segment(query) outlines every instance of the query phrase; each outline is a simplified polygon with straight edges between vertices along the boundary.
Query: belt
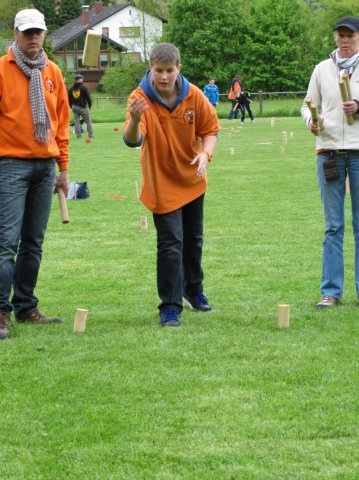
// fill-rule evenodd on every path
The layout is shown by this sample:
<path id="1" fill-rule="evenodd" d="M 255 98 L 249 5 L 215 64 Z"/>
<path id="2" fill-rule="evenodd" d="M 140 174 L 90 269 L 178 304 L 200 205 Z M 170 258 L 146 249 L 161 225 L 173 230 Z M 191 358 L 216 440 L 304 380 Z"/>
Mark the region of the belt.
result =
<path id="1" fill-rule="evenodd" d="M 359 150 L 352 150 L 342 149 L 339 149 L 335 150 L 326 150 L 323 152 L 334 154 L 346 154 L 358 152 L 359 154 Z"/>

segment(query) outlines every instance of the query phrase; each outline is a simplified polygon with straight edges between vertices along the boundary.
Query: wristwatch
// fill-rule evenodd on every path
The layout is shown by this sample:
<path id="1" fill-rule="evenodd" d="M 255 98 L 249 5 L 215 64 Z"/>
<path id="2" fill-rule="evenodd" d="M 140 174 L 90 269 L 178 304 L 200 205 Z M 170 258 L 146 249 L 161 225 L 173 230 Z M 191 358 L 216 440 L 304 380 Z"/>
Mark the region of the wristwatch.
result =
<path id="1" fill-rule="evenodd" d="M 207 150 L 204 150 L 200 153 L 204 153 L 207 154 L 208 160 L 209 163 L 212 159 L 213 155 L 213 153 Z"/>

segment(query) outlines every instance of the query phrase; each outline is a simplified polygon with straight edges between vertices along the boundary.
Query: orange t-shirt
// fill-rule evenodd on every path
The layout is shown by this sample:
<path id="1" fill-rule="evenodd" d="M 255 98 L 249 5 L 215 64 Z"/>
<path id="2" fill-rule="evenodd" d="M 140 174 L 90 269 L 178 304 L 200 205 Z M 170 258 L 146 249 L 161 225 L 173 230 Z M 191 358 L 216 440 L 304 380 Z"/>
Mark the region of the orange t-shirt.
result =
<path id="1" fill-rule="evenodd" d="M 198 165 L 189 164 L 200 151 L 201 143 L 197 141 L 204 137 L 216 135 L 220 128 L 215 108 L 208 101 L 201 90 L 194 85 L 190 84 L 188 93 L 172 112 L 157 101 L 148 97 L 140 86 L 129 96 L 129 104 L 133 102 L 135 98 L 141 96 L 145 98 L 150 108 L 143 113 L 140 124 L 142 139 L 140 158 L 142 170 L 142 182 L 140 199 L 147 208 L 153 212 L 159 214 L 166 213 L 177 209 L 199 197 L 206 191 L 207 179 L 196 176 Z M 130 119 L 130 115 L 128 111 L 124 126 L 124 130 Z"/>

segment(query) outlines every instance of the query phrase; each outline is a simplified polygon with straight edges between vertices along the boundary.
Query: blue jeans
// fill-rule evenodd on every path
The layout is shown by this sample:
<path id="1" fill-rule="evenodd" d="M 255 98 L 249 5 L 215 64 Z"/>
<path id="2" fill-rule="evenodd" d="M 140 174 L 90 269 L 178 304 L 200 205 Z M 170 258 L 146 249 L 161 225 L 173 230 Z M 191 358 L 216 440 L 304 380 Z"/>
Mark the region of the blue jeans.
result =
<path id="1" fill-rule="evenodd" d="M 42 255 L 42 246 L 50 212 L 55 180 L 55 159 L 28 159 L 0 158 L 0 310 L 14 311 L 16 317 L 21 317 L 28 311 L 37 307 L 38 299 L 34 296 L 34 291 L 37 281 Z M 10 303 L 10 295 L 13 288 L 13 295 Z"/>
<path id="2" fill-rule="evenodd" d="M 359 298 L 359 151 L 352 151 L 349 153 L 335 153 L 334 157 L 339 174 L 339 179 L 326 182 L 323 169 L 323 162 L 329 158 L 330 154 L 327 152 L 319 153 L 317 159 L 317 169 L 318 179 L 325 219 L 325 233 L 323 245 L 323 256 L 321 290 L 322 295 L 328 295 L 338 299 L 342 297 L 344 282 L 344 259 L 343 248 L 345 224 L 345 209 L 346 177 L 349 176 L 352 214 L 352 222 L 355 245 L 355 279 L 356 293 Z"/>
<path id="3" fill-rule="evenodd" d="M 182 299 L 184 293 L 191 299 L 203 290 L 203 272 L 201 267 L 203 240 L 203 214 L 204 194 L 198 198 L 178 209 L 164 214 L 153 214 L 154 221 L 157 232 L 157 282 L 158 294 L 162 302 L 159 306 L 160 310 L 171 308 L 179 313 L 183 310 Z"/>

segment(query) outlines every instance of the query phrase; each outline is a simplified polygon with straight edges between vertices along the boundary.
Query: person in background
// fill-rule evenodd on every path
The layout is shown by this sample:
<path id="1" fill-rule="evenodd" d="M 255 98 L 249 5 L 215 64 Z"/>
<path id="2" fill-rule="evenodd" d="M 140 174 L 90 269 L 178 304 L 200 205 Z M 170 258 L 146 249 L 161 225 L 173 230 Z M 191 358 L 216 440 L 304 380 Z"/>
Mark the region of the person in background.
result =
<path id="1" fill-rule="evenodd" d="M 219 90 L 217 85 L 215 85 L 215 79 L 212 77 L 209 78 L 209 82 L 204 88 L 204 93 L 205 95 L 208 99 L 211 104 L 215 107 L 218 105 L 219 99 Z"/>
<path id="2" fill-rule="evenodd" d="M 216 144 L 219 125 L 215 109 L 211 106 L 202 91 L 190 83 L 180 72 L 180 53 L 174 45 L 162 42 L 153 48 L 150 55 L 150 67 L 137 88 L 131 94 L 128 101 L 128 109 L 123 132 L 124 141 L 130 147 L 141 147 L 140 159 L 142 168 L 142 184 L 140 198 L 144 205 L 152 212 L 157 235 L 157 286 L 160 299 L 159 316 L 161 326 L 177 327 L 184 302 L 192 309 L 203 312 L 210 312 L 211 308 L 203 291 L 203 272 L 201 268 L 203 240 L 203 216 L 204 198 L 207 185 L 206 172 Z"/>
<path id="3" fill-rule="evenodd" d="M 68 171 L 68 152 L 69 136 L 68 127 L 70 115 L 66 89 L 60 69 L 48 59 L 42 47 L 47 29 L 43 14 L 35 9 L 25 9 L 18 12 L 14 21 L 15 42 L 10 47 L 7 54 L 0 59 L 0 340 L 9 337 L 10 317 L 14 310 L 16 322 L 41 324 L 62 322 L 59 317 L 48 318 L 38 310 L 38 300 L 34 293 L 38 277 L 42 255 L 42 247 L 49 217 L 54 188 L 62 189 L 66 196 L 69 188 Z M 55 168 L 56 162 L 60 172 L 57 178 Z"/>
<path id="4" fill-rule="evenodd" d="M 92 106 L 92 100 L 89 92 L 86 86 L 83 84 L 84 78 L 81 74 L 75 74 L 75 81 L 68 91 L 69 103 L 73 113 L 74 117 L 75 128 L 75 132 L 78 138 L 82 138 L 82 134 L 83 130 L 82 128 L 81 119 L 83 119 L 87 126 L 87 132 L 89 138 L 93 138 L 93 129 L 91 119 L 90 110 Z"/>
<path id="5" fill-rule="evenodd" d="M 241 111 L 242 112 L 241 119 L 241 123 L 244 124 L 245 114 L 246 109 L 247 111 L 249 116 L 251 120 L 252 125 L 253 124 L 255 123 L 253 114 L 251 109 L 250 104 L 253 101 L 251 96 L 249 92 L 245 90 L 243 91 L 242 91 L 240 95 Z"/>
<path id="6" fill-rule="evenodd" d="M 315 67 L 310 80 L 307 93 L 317 105 L 320 113 L 320 123 L 324 125 L 324 130 L 312 122 L 310 110 L 305 102 L 301 109 L 302 116 L 312 134 L 316 135 L 317 174 L 325 220 L 325 229 L 322 260 L 321 299 L 316 306 L 320 308 L 335 307 L 342 296 L 344 281 L 344 256 L 343 249 L 345 222 L 345 206 L 346 180 L 349 176 L 352 213 L 352 220 L 355 244 L 355 284 L 357 297 L 359 297 L 359 114 L 359 17 L 347 16 L 338 20 L 334 27 L 334 36 L 337 47 L 330 55 L 328 59 L 321 62 Z M 351 99 L 343 102 L 340 91 L 339 82 L 345 74 L 350 76 Z M 348 123 L 347 115 L 354 116 L 353 125 Z"/>
<path id="7" fill-rule="evenodd" d="M 231 82 L 231 86 L 230 93 L 229 92 L 228 98 L 231 102 L 231 109 L 228 116 L 228 119 L 238 119 L 239 111 L 241 111 L 240 106 L 238 103 L 238 99 L 242 90 L 241 78 L 240 75 L 236 75 L 232 80 Z"/>

